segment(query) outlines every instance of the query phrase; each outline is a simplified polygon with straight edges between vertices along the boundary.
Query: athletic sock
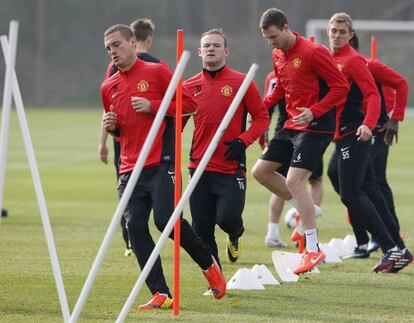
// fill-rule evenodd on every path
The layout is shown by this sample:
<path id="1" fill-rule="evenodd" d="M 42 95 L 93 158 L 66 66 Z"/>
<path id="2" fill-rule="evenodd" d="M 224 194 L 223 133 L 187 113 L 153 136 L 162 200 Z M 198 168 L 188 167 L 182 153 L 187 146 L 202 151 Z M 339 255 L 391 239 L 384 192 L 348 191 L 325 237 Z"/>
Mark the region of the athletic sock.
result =
<path id="1" fill-rule="evenodd" d="M 368 248 L 368 244 L 366 243 L 367 244 L 359 245 L 356 247 L 360 250 L 367 250 Z"/>
<path id="2" fill-rule="evenodd" d="M 319 251 L 318 242 L 317 230 L 316 228 L 314 229 L 305 230 L 306 238 L 306 249 L 311 252 L 317 252 Z"/>
<path id="3" fill-rule="evenodd" d="M 278 223 L 269 222 L 268 225 L 268 227 L 267 236 L 272 237 L 279 237 L 279 227 Z"/>

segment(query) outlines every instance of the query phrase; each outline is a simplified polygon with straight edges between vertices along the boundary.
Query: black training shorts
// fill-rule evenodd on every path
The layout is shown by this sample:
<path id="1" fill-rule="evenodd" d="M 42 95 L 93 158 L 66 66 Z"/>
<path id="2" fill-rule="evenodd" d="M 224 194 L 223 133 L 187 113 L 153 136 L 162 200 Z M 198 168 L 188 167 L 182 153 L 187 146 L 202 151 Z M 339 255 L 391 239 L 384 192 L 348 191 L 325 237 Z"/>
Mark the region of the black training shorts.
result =
<path id="1" fill-rule="evenodd" d="M 283 128 L 278 132 L 270 142 L 267 148 L 262 155 L 260 159 L 280 163 L 285 166 L 289 164 L 289 167 L 302 168 L 313 172 L 322 173 L 321 161 L 325 151 L 334 136 L 331 134 L 312 132 L 308 132 L 292 130 Z"/>

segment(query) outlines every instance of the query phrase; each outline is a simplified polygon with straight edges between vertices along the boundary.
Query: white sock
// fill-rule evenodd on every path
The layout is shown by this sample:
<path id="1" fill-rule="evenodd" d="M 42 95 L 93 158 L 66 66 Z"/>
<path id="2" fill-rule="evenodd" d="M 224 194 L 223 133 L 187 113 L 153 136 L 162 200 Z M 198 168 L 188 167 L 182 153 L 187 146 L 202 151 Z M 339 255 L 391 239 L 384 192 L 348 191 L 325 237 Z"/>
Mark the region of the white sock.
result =
<path id="1" fill-rule="evenodd" d="M 311 252 L 315 252 L 319 251 L 318 245 L 318 241 L 317 230 L 315 227 L 315 229 L 305 230 L 306 238 L 306 249 Z"/>
<path id="2" fill-rule="evenodd" d="M 268 236 L 277 238 L 278 236 L 279 238 L 279 227 L 278 223 L 269 222 L 268 225 L 267 237 Z"/>

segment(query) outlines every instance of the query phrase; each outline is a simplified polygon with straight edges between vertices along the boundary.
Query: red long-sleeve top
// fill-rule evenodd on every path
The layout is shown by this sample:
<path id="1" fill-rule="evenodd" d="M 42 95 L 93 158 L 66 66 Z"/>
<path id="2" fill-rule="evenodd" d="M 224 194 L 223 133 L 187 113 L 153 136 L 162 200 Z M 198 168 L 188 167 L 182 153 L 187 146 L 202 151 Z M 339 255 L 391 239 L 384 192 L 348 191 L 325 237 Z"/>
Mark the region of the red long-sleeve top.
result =
<path id="1" fill-rule="evenodd" d="M 225 66 L 213 78 L 208 72 L 204 71 L 192 77 L 184 82 L 184 86 L 193 96 L 197 104 L 197 112 L 194 117 L 194 131 L 190 157 L 189 169 L 193 169 L 197 167 L 208 147 L 230 105 L 238 91 L 245 77 L 245 75 Z M 228 147 L 222 142 L 234 140 L 238 138 L 247 146 L 251 145 L 257 138 L 265 132 L 270 122 L 268 112 L 264 106 L 259 91 L 253 81 L 248 88 L 229 125 L 225 131 L 213 155 L 206 168 L 207 171 L 213 171 L 233 174 L 240 165 L 237 161 L 226 161 L 224 154 Z M 246 121 L 247 113 L 250 113 L 253 121 L 246 131 Z"/>
<path id="2" fill-rule="evenodd" d="M 369 69 L 374 78 L 375 82 L 382 87 L 383 94 L 385 101 L 386 111 L 387 115 L 393 109 L 392 119 L 399 121 L 403 120 L 408 97 L 408 84 L 403 76 L 377 59 L 373 60 L 374 59 L 367 58 Z"/>
<path id="3" fill-rule="evenodd" d="M 388 86 L 383 86 L 382 89 L 383 94 L 386 108 L 386 113 L 388 114 L 395 108 L 396 100 L 396 90 Z M 405 112 L 405 108 L 403 112 L 402 116 L 404 116 Z"/>
<path id="4" fill-rule="evenodd" d="M 293 47 L 286 52 L 280 49 L 274 49 L 272 57 L 276 75 L 278 82 L 271 93 L 264 100 L 265 106 L 268 108 L 275 104 L 285 96 L 286 102 L 286 107 L 289 118 L 285 123 L 285 128 L 303 131 L 312 131 L 333 133 L 335 129 L 333 108 L 339 105 L 344 101 L 349 88 L 348 84 L 343 76 L 337 68 L 327 48 L 319 44 L 315 44 L 302 37 L 297 33 L 294 33 L 296 37 L 296 41 Z M 297 107 L 309 107 L 315 119 L 309 125 L 297 125 L 293 123 L 291 119 L 302 112 L 297 109 Z M 328 114 L 329 110 L 333 113 Z"/>
<path id="5" fill-rule="evenodd" d="M 145 140 L 148 134 L 169 84 L 172 77 L 172 73 L 166 65 L 158 63 L 150 63 L 137 59 L 132 68 L 126 72 L 119 71 L 103 82 L 101 86 L 101 94 L 104 108 L 106 112 L 110 111 L 110 105 L 114 106 L 117 116 L 116 129 L 120 131 L 121 157 L 120 174 L 132 171 Z M 155 166 L 161 164 L 161 156 L 163 148 L 163 140 L 174 140 L 174 138 L 163 138 L 166 125 L 164 121 L 156 137 L 148 157 L 145 163 L 144 168 Z M 151 101 L 151 114 L 136 112 L 132 107 L 131 100 L 131 96 L 142 97 Z M 183 113 L 190 113 L 196 110 L 195 102 L 185 89 L 183 89 Z M 175 102 L 173 98 L 166 113 L 171 116 L 175 115 Z"/>
<path id="6" fill-rule="evenodd" d="M 336 128 L 335 139 L 355 132 L 362 123 L 374 130 L 377 123 L 380 113 L 381 100 L 373 77 L 368 68 L 367 63 L 363 56 L 354 50 L 349 44 L 334 52 L 332 55 L 338 67 L 349 83 L 351 87 L 345 103 L 337 107 L 336 120 Z"/>

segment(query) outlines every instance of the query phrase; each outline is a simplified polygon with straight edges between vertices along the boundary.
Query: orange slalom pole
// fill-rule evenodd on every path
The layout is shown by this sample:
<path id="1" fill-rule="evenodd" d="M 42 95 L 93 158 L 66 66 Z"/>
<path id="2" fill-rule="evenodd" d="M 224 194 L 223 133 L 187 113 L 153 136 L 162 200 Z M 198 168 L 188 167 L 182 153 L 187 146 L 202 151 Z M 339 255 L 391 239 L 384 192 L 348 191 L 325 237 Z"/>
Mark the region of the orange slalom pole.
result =
<path id="1" fill-rule="evenodd" d="M 377 41 L 375 36 L 371 36 L 371 57 L 373 60 L 377 59 Z"/>
<path id="2" fill-rule="evenodd" d="M 175 181 L 174 202 L 175 208 L 177 205 L 181 197 L 181 157 L 182 125 L 182 77 L 177 85 L 176 96 L 175 140 Z M 180 259 L 181 217 L 179 217 L 174 227 L 174 271 L 173 312 L 175 316 L 179 314 L 180 268 Z M 183 52 L 184 36 L 183 30 L 179 29 L 177 31 L 177 51 L 176 58 L 178 63 Z"/>

